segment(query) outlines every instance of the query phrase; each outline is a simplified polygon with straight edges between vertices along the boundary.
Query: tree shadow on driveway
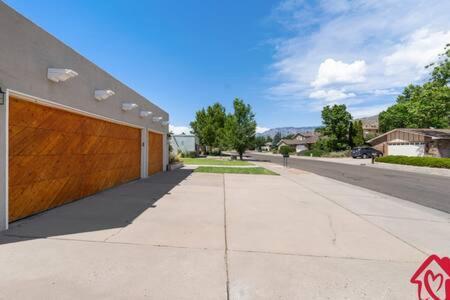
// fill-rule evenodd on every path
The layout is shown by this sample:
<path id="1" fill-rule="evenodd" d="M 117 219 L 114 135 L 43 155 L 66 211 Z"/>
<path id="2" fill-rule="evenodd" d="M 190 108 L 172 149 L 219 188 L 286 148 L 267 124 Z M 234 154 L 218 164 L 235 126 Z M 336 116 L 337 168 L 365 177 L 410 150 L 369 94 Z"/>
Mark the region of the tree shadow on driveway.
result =
<path id="1" fill-rule="evenodd" d="M 156 202 L 184 180 L 191 174 L 192 170 L 179 169 L 175 171 L 156 174 L 145 179 L 138 180 L 100 192 L 96 194 L 12 223 L 8 230 L 0 234 L 0 244 L 15 242 L 31 239 L 101 231 L 95 234 L 94 240 L 104 240 L 116 231 L 132 223 L 134 219 L 146 210 L 157 206 Z"/>

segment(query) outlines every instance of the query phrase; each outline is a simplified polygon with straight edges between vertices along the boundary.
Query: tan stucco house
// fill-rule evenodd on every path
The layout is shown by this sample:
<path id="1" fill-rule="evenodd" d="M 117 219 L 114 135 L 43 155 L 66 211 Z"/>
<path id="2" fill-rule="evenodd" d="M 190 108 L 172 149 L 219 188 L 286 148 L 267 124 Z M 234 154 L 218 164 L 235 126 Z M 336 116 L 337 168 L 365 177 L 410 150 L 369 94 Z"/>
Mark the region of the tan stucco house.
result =
<path id="1" fill-rule="evenodd" d="M 380 151 L 385 155 L 423 156 L 444 157 L 450 157 L 450 129 L 426 129 L 404 128 L 398 128 L 385 133 L 368 141 L 373 147 Z"/>
<path id="2" fill-rule="evenodd" d="M 281 139 L 277 146 L 279 150 L 282 146 L 289 146 L 295 149 L 296 153 L 298 153 L 302 151 L 309 150 L 311 149 L 312 145 L 316 143 L 319 137 L 316 133 L 298 133 L 291 139 Z"/>

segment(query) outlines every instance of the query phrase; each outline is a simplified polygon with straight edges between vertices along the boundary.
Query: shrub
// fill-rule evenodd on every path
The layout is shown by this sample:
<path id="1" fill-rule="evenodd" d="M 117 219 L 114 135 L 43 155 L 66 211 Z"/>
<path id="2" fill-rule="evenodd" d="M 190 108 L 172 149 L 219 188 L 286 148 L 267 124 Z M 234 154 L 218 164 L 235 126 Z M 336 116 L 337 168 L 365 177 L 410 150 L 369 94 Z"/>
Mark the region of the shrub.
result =
<path id="1" fill-rule="evenodd" d="M 301 151 L 297 154 L 300 156 L 307 156 L 320 157 L 326 155 L 328 152 L 318 149 L 315 149 L 311 150 L 307 150 Z"/>
<path id="2" fill-rule="evenodd" d="M 195 158 L 197 157 L 197 153 L 194 151 L 190 151 L 192 152 L 182 152 L 181 155 L 182 158 Z"/>
<path id="3" fill-rule="evenodd" d="M 378 162 L 407 165 L 422 166 L 440 168 L 445 168 L 450 169 L 450 158 L 423 157 L 419 157 L 397 156 L 387 156 L 383 157 L 376 158 L 377 163 Z"/>
<path id="4" fill-rule="evenodd" d="M 351 155 L 351 150 L 345 150 L 343 151 L 334 152 L 326 153 L 325 153 L 321 156 L 333 158 L 337 158 L 350 157 Z"/>
<path id="5" fill-rule="evenodd" d="M 279 153 L 283 155 L 287 155 L 293 152 L 295 152 L 295 148 L 294 150 L 292 147 L 284 145 L 279 148 Z"/>
<path id="6" fill-rule="evenodd" d="M 174 154 L 172 151 L 169 156 L 169 163 L 172 164 L 173 164 L 177 163 L 181 161 L 180 158 L 181 154 Z"/>
<path id="7" fill-rule="evenodd" d="M 272 149 L 272 153 L 275 154 L 279 153 L 278 152 L 278 150 L 279 149 L 276 148 Z"/>
<path id="8" fill-rule="evenodd" d="M 212 156 L 221 156 L 221 154 L 222 154 L 220 149 L 215 149 L 211 151 L 210 151 L 209 155 Z"/>

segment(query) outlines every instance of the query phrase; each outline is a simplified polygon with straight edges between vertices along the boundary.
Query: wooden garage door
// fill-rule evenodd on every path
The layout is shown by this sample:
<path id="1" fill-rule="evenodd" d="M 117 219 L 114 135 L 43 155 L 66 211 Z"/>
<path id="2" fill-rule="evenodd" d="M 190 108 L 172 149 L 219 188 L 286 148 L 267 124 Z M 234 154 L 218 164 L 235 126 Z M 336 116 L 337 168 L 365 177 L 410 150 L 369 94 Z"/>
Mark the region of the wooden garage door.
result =
<path id="1" fill-rule="evenodd" d="M 149 132 L 148 141 L 149 139 L 148 146 L 149 144 L 148 151 L 148 175 L 154 174 L 163 170 L 163 138 L 162 134 L 155 133 L 153 132 Z"/>
<path id="2" fill-rule="evenodd" d="M 140 177 L 140 130 L 138 129 L 101 120 L 16 99 L 10 97 L 9 142 L 9 220 L 13 221 L 47 209 L 61 205 L 92 194 L 105 189 Z"/>

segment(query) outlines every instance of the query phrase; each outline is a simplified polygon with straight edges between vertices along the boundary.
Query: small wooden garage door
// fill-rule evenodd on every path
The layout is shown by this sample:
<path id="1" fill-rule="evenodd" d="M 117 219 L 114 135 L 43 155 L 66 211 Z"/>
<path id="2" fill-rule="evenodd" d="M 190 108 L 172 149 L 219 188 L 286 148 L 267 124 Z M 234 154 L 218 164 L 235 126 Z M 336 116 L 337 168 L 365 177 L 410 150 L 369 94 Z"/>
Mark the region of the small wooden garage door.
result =
<path id="1" fill-rule="evenodd" d="M 148 175 L 154 174 L 163 170 L 163 138 L 162 134 L 155 133 L 153 132 L 149 132 L 148 139 Z"/>
<path id="2" fill-rule="evenodd" d="M 141 154 L 139 129 L 113 123 L 21 100 L 10 98 L 9 118 L 9 220 L 13 221 L 84 197 L 114 186 L 140 177 L 140 162 Z"/>

